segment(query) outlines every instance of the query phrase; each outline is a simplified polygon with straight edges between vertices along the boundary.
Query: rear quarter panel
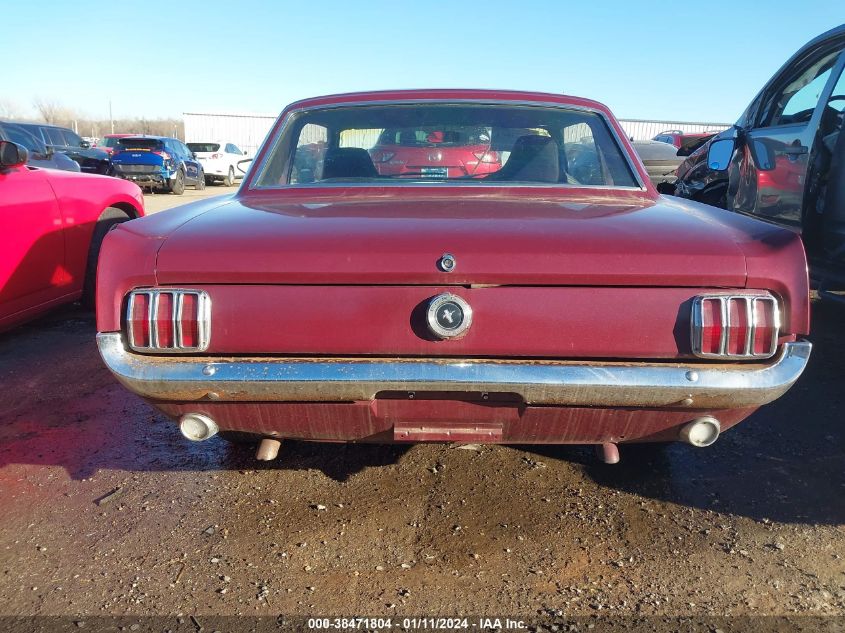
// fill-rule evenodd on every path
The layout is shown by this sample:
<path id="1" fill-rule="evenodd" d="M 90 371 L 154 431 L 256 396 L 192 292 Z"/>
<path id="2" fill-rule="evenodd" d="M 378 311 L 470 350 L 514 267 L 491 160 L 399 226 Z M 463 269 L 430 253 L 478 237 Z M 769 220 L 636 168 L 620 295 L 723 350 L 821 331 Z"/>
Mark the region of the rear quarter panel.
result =
<path id="1" fill-rule="evenodd" d="M 105 176 L 49 171 L 49 182 L 55 193 L 59 204 L 65 229 L 66 267 L 74 279 L 74 290 L 81 290 L 85 274 L 90 244 L 98 219 L 105 209 L 112 207 L 121 209 L 132 219 L 144 216 L 143 194 L 136 184 Z"/>

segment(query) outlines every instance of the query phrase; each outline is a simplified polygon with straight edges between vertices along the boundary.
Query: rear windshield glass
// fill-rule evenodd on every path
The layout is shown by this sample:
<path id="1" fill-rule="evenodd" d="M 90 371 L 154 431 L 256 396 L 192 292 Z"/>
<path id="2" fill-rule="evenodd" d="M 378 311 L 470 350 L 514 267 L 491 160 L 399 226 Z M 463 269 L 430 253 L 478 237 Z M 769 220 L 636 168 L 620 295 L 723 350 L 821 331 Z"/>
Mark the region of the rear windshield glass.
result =
<path id="1" fill-rule="evenodd" d="M 118 143 L 121 139 L 118 137 L 105 137 L 98 142 L 98 146 L 102 147 L 106 147 L 113 148 L 118 146 Z"/>
<path id="2" fill-rule="evenodd" d="M 163 145 L 162 141 L 157 139 L 137 138 L 120 138 L 118 144 L 119 148 L 125 150 L 147 150 L 149 151 L 161 149 Z"/>
<path id="3" fill-rule="evenodd" d="M 260 171 L 257 181 L 258 187 L 340 183 L 392 184 L 435 183 L 497 184 L 558 184 L 562 186 L 638 186 L 626 158 L 602 117 L 592 112 L 552 107 L 449 104 L 414 104 L 342 107 L 312 110 L 294 115 L 288 121 Z"/>
<path id="4" fill-rule="evenodd" d="M 193 152 L 199 153 L 204 152 L 217 152 L 220 148 L 220 144 L 214 143 L 187 143 L 188 148 Z"/>

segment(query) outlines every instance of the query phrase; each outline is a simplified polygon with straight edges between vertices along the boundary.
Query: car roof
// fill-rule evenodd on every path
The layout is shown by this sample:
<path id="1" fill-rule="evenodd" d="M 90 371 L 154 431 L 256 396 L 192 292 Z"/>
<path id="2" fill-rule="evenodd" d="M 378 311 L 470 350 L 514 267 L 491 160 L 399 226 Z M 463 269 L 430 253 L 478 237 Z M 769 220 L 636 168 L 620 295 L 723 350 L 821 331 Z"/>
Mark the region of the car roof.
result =
<path id="1" fill-rule="evenodd" d="M 610 114 L 609 108 L 602 103 L 589 99 L 567 95 L 551 93 L 505 90 L 457 89 L 416 89 L 414 90 L 392 90 L 345 93 L 314 97 L 298 101 L 288 106 L 285 110 L 289 110 L 345 103 L 359 103 L 393 101 L 438 101 L 465 100 L 471 102 L 483 102 L 487 101 L 523 103 L 545 103 L 557 105 L 566 105 L 591 109 Z"/>
<path id="2" fill-rule="evenodd" d="M 153 135 L 126 135 L 121 138 L 140 139 L 165 140 L 179 140 L 172 137 L 161 136 Z"/>

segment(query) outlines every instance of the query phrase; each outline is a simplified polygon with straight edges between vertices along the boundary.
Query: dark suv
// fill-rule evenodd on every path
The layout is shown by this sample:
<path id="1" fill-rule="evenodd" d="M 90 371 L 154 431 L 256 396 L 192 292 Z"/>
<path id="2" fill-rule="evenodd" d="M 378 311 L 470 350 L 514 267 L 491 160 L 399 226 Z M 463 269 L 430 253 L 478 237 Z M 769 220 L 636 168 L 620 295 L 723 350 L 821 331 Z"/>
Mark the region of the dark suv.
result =
<path id="1" fill-rule="evenodd" d="M 61 152 L 55 152 L 47 147 L 37 138 L 18 124 L 6 122 L 0 122 L 0 139 L 13 142 L 27 149 L 27 165 L 35 167 L 47 168 L 79 172 L 81 167 L 73 160 Z"/>
<path id="2" fill-rule="evenodd" d="M 18 122 L 17 124 L 29 132 L 53 151 L 64 153 L 78 163 L 82 171 L 87 173 L 106 174 L 110 173 L 110 167 L 108 154 L 101 150 L 94 148 L 86 141 L 70 129 L 47 124 Z"/>
<path id="3" fill-rule="evenodd" d="M 675 194 L 790 227 L 800 231 L 811 263 L 811 271 L 823 293 L 828 288 L 845 288 L 845 87 L 845 25 L 841 25 L 809 42 L 781 67 L 750 104 L 733 127 L 719 134 L 687 159 L 679 168 Z"/>

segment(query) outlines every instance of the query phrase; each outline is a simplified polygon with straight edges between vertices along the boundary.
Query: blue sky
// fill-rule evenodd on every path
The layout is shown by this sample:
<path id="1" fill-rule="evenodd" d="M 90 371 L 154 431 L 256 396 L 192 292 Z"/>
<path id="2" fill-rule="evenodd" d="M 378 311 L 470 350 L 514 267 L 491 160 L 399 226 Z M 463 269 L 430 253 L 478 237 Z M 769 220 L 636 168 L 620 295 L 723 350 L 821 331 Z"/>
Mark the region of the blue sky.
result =
<path id="1" fill-rule="evenodd" d="M 381 2 L 181 1 L 149 4 L 145 15 L 139 2 L 33 1 L 4 3 L 1 20 L 5 54 L 0 71 L 0 101 L 30 116 L 35 97 L 49 98 L 91 117 L 107 117 L 110 99 L 116 116 L 179 117 L 183 111 L 244 111 L 276 114 L 292 100 L 322 94 L 372 89 L 441 87 L 529 89 L 590 97 L 608 104 L 618 117 L 733 122 L 764 82 L 799 47 L 813 37 L 845 21 L 845 4 L 842 0 L 663 2 L 476 1 Z"/>

